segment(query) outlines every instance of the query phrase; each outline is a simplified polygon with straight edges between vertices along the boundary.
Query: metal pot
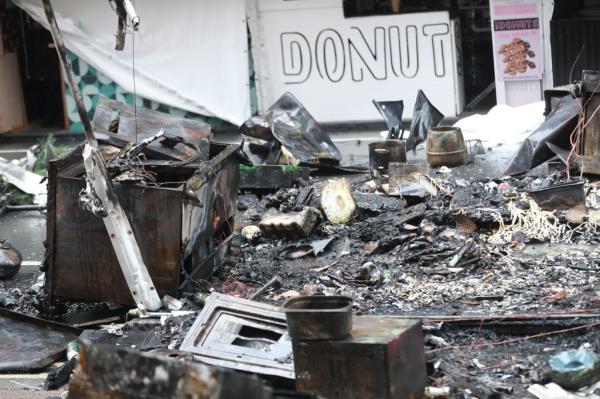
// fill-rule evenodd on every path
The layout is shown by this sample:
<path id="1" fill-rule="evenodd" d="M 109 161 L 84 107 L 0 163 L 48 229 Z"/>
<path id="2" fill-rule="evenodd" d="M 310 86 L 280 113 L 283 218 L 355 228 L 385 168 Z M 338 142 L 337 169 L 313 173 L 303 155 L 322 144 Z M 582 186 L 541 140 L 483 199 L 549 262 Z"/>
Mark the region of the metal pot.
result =
<path id="1" fill-rule="evenodd" d="M 467 160 L 467 151 L 464 139 L 461 130 L 456 127 L 435 127 L 430 129 L 429 128 L 426 146 L 427 160 L 430 165 L 434 167 L 443 166 L 450 166 L 448 167 L 463 165 Z"/>
<path id="2" fill-rule="evenodd" d="M 350 335 L 352 328 L 352 298 L 341 296 L 302 296 L 289 299 L 283 306 L 286 317 L 288 328 L 288 333 L 291 338 L 295 340 L 335 340 L 344 338 Z"/>
<path id="3" fill-rule="evenodd" d="M 8 241 L 2 239 L 0 242 L 0 279 L 7 279 L 12 277 L 17 274 L 20 269 L 22 258 L 20 252 L 13 247 Z"/>

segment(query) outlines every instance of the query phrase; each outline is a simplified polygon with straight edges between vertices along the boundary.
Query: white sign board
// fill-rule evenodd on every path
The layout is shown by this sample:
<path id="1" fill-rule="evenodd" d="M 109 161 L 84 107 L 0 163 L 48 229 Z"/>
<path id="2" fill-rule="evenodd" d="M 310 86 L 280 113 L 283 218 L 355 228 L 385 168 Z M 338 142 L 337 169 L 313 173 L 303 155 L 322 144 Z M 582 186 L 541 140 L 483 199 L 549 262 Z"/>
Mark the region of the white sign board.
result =
<path id="1" fill-rule="evenodd" d="M 462 111 L 463 99 L 462 64 L 455 31 L 459 31 L 447 12 L 437 12 L 344 18 L 342 0 L 258 0 L 257 20 L 250 21 L 260 109 L 265 110 L 287 90 L 294 94 L 320 122 L 374 121 L 382 119 L 370 100 L 403 100 L 405 106 L 404 119 L 410 119 L 418 90 L 422 89 L 434 105 L 446 116 L 453 116 Z"/>
<path id="2" fill-rule="evenodd" d="M 539 101 L 542 97 L 542 83 L 544 68 L 544 61 L 542 37 L 541 10 L 542 3 L 538 0 L 490 0 L 490 9 L 495 67 L 496 93 L 498 103 L 513 106 L 519 106 Z"/>

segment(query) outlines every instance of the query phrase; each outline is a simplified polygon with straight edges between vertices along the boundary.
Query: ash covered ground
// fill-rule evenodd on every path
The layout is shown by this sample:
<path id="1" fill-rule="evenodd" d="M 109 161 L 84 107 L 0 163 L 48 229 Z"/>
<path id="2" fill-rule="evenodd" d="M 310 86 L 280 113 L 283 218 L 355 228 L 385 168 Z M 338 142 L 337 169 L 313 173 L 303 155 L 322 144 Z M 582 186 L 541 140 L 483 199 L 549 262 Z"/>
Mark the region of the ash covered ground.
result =
<path id="1" fill-rule="evenodd" d="M 438 194 L 420 199 L 383 196 L 366 175 L 351 178 L 357 210 L 348 224 L 332 224 L 323 217 L 309 237 L 302 239 L 260 237 L 251 241 L 237 234 L 228 261 L 208 280 L 197 281 L 196 290 L 202 293 L 215 291 L 246 298 L 275 276 L 281 276 L 281 286 L 267 290 L 259 300 L 278 305 L 294 296 L 308 294 L 346 295 L 354 298 L 354 309 L 357 314 L 423 317 L 430 386 L 451 386 L 452 398 L 533 397 L 526 390 L 531 384 L 548 382 L 548 357 L 563 350 L 582 347 L 598 350 L 600 345 L 598 328 L 600 253 L 596 231 L 598 200 L 596 185 L 589 182 L 586 187 L 589 212 L 578 220 L 571 210 L 549 212 L 541 210 L 526 193 L 530 188 L 546 184 L 537 177 L 499 180 L 434 179 Z M 257 224 L 265 215 L 300 210 L 316 201 L 313 196 L 322 179 L 290 189 L 259 195 L 247 193 L 239 197 L 238 228 Z M 90 310 L 111 310 L 111 304 L 66 303 L 51 316 L 39 310 L 43 290 L 38 281 L 39 272 L 30 272 L 16 282 L 8 280 L 0 283 L 0 299 L 2 306 L 19 312 L 61 320 L 61 315 Z M 182 298 L 183 309 L 197 312 L 186 316 L 170 318 L 165 324 L 150 326 L 158 339 L 157 347 L 169 350 L 178 348 L 201 308 L 196 298 Z M 495 315 L 514 315 L 515 319 L 483 324 L 479 319 Z M 541 314 L 554 315 L 558 318 L 538 319 Z M 570 314 L 582 314 L 580 318 L 559 318 Z M 551 181 L 562 180 L 565 176 L 550 176 Z"/>
<path id="2" fill-rule="evenodd" d="M 439 193 L 422 201 L 390 197 L 360 196 L 377 191 L 367 178 L 353 182 L 358 209 L 348 225 L 334 225 L 323 219 L 309 238 L 298 239 L 262 237 L 250 242 L 240 237 L 231 260 L 220 269 L 208 284 L 212 289 L 234 295 L 251 293 L 276 275 L 281 276 L 282 286 L 267 291 L 262 300 L 278 305 L 288 298 L 302 294 L 347 295 L 355 299 L 355 310 L 358 314 L 426 316 L 426 344 L 431 386 L 452 386 L 452 397 L 533 397 L 526 390 L 531 384 L 549 382 L 547 357 L 563 350 L 585 346 L 597 351 L 600 342 L 595 319 L 526 320 L 519 322 L 477 327 L 478 322 L 456 323 L 436 320 L 436 316 L 465 316 L 567 314 L 595 314 L 600 307 L 598 271 L 600 267 L 599 235 L 595 233 L 595 215 L 589 214 L 585 222 L 577 221 L 566 211 L 547 212 L 539 208 L 526 193 L 530 188 L 546 184 L 533 176 L 519 179 L 470 181 L 437 179 Z M 273 194 L 240 196 L 239 219 L 241 225 L 257 224 L 265 214 L 301 210 L 306 204 L 306 193 L 309 187 L 280 190 Z M 333 239 L 322 252 L 294 259 L 317 240 Z M 588 186 L 588 202 L 596 202 L 596 186 Z M 549 180 L 560 180 L 565 176 L 551 176 Z M 574 331 L 556 332 L 571 327 Z"/>

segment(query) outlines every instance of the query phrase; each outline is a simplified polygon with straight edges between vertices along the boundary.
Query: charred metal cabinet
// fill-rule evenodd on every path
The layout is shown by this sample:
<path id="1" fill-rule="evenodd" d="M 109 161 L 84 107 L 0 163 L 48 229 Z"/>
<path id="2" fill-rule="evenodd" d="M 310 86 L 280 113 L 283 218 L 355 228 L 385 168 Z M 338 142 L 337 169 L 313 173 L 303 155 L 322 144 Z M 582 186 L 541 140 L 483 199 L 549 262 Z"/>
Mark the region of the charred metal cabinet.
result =
<path id="1" fill-rule="evenodd" d="M 427 376 L 426 371 L 422 330 L 420 321 L 373 317 L 359 317 L 353 317 L 353 328 L 351 337 L 341 340 L 293 341 L 293 352 L 296 376 L 296 386 L 299 391 L 318 394 L 330 399 L 410 399 L 423 397 Z"/>
<path id="2" fill-rule="evenodd" d="M 597 111 L 600 107 L 600 96 L 598 93 L 598 87 L 600 87 L 600 71 L 592 71 L 584 70 L 581 82 L 575 84 L 574 92 L 579 96 L 580 105 L 583 110 L 583 125 L 581 123 L 578 147 L 579 160 L 583 173 L 600 175 L 600 115 Z"/>
<path id="3" fill-rule="evenodd" d="M 227 250 L 232 235 L 237 202 L 239 171 L 238 147 L 211 144 L 211 159 L 194 166 L 176 167 L 165 166 L 157 173 L 164 184 L 145 186 L 128 183 L 114 183 L 116 194 L 128 217 L 145 262 L 159 294 L 177 295 L 186 288 L 189 278 L 204 278 L 212 274 L 214 267 L 220 263 Z M 86 186 L 83 177 L 82 147 L 78 147 L 69 153 L 50 162 L 48 176 L 48 211 L 46 267 L 46 295 L 49 300 L 105 301 L 120 304 L 134 304 L 102 220 L 80 208 L 78 201 L 80 191 Z"/>

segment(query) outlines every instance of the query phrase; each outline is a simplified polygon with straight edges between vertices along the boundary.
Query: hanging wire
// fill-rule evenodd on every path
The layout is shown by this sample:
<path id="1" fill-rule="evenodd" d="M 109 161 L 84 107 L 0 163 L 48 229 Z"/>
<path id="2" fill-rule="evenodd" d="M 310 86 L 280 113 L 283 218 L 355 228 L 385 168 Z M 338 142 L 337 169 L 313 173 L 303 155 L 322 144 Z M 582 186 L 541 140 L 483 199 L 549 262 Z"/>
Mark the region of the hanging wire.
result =
<path id="1" fill-rule="evenodd" d="M 133 95 L 134 117 L 135 139 L 135 144 L 138 144 L 138 132 L 137 109 L 137 101 L 136 78 L 135 55 L 135 30 L 132 25 L 132 31 L 131 29 L 132 37 L 132 68 L 133 90 Z M 135 1 L 133 1 L 134 7 L 135 5 Z"/>

